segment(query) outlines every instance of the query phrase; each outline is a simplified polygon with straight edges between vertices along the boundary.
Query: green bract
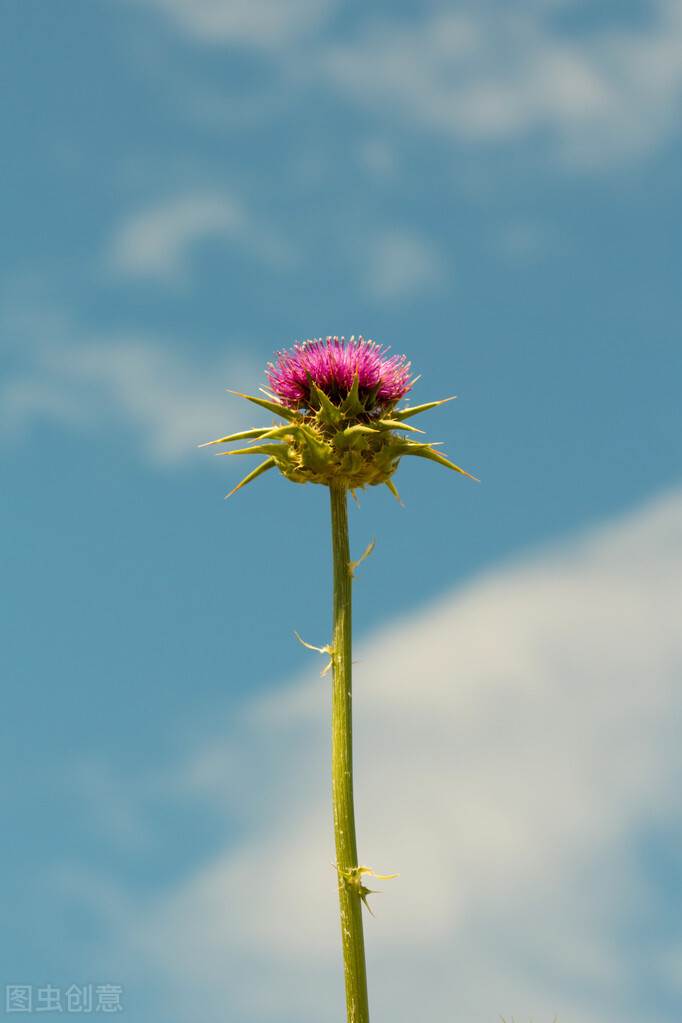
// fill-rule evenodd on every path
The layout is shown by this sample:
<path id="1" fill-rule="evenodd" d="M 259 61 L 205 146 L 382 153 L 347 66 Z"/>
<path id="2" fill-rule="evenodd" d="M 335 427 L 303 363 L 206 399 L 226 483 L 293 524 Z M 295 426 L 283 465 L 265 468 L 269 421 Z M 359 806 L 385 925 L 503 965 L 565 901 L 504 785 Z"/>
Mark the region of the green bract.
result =
<path id="1" fill-rule="evenodd" d="M 336 404 L 310 380 L 311 395 L 310 408 L 292 409 L 275 400 L 235 393 L 285 420 L 284 424 L 247 430 L 211 441 L 206 446 L 248 440 L 253 442 L 249 446 L 225 451 L 220 455 L 265 455 L 266 459 L 251 472 L 230 492 L 229 496 L 271 468 L 278 468 L 284 477 L 296 483 L 336 484 L 353 491 L 369 485 L 385 484 L 398 497 L 392 478 L 402 457 L 416 456 L 428 459 L 471 478 L 477 479 L 449 460 L 431 444 L 410 439 L 406 434 L 424 433 L 405 421 L 420 413 L 436 407 L 452 399 L 448 398 L 402 409 L 384 404 L 378 412 L 370 395 L 360 397 L 357 375 L 350 391 L 340 404 Z"/>

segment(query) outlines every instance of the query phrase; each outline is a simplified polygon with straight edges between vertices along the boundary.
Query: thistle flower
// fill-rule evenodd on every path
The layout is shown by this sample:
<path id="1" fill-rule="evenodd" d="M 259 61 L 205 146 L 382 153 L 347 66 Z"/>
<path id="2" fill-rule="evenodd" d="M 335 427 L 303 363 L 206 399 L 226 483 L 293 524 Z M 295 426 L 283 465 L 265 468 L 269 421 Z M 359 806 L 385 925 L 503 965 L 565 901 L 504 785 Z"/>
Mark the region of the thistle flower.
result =
<path id="1" fill-rule="evenodd" d="M 330 657 L 323 675 L 332 670 L 332 794 L 338 887 L 348 1023 L 369 1023 L 369 1013 L 362 914 L 371 890 L 364 885 L 364 876 L 389 878 L 358 862 L 353 799 L 352 752 L 352 586 L 355 570 L 373 548 L 373 541 L 357 562 L 350 559 L 347 493 L 361 487 L 383 483 L 398 497 L 392 478 L 402 457 L 413 455 L 428 459 L 464 475 L 471 475 L 442 455 L 433 444 L 415 441 L 409 435 L 422 433 L 405 420 L 442 404 L 450 398 L 399 408 L 398 403 L 411 390 L 410 364 L 404 355 L 388 356 L 386 349 L 366 339 L 329 337 L 295 344 L 292 349 L 278 352 L 266 371 L 271 393 L 263 391 L 264 396 L 239 395 L 278 417 L 281 422 L 219 438 L 209 444 L 251 441 L 250 446 L 220 453 L 230 455 L 258 454 L 267 456 L 231 493 L 275 466 L 291 482 L 326 484 L 330 492 L 333 576 L 332 641 L 324 646 L 303 645 Z"/>
<path id="2" fill-rule="evenodd" d="M 365 338 L 328 337 L 295 344 L 292 349 L 279 351 L 265 372 L 271 391 L 263 391 L 264 396 L 238 395 L 285 420 L 284 424 L 255 428 L 208 442 L 206 446 L 246 440 L 253 442 L 247 447 L 220 452 L 227 455 L 266 455 L 266 459 L 233 489 L 229 496 L 275 466 L 290 482 L 338 485 L 353 492 L 369 485 L 386 484 L 395 497 L 399 497 L 392 478 L 402 457 L 411 456 L 426 458 L 466 476 L 471 475 L 437 451 L 433 443 L 418 442 L 408 436 L 423 433 L 405 420 L 453 399 L 448 398 L 410 407 L 398 408 L 398 403 L 412 388 L 411 366 L 404 355 L 387 356 L 387 349 Z"/>
<path id="3" fill-rule="evenodd" d="M 292 349 L 277 352 L 276 362 L 268 365 L 267 375 L 271 390 L 286 405 L 291 408 L 316 407 L 318 403 L 311 389 L 311 381 L 333 402 L 337 404 L 347 398 L 357 375 L 359 400 L 366 411 L 379 413 L 391 407 L 411 389 L 410 364 L 404 355 L 385 356 L 388 349 L 362 337 L 346 339 L 336 336 L 296 343 Z"/>

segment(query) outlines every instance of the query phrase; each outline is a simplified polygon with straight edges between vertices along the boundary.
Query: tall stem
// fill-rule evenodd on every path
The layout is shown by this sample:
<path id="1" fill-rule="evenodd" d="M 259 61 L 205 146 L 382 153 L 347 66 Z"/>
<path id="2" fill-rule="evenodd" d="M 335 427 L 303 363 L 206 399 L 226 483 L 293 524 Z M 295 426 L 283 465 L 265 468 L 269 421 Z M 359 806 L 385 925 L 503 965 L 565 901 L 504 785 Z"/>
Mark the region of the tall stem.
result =
<path id="1" fill-rule="evenodd" d="M 339 884 L 340 913 L 348 1023 L 368 1023 L 369 1017 L 362 912 L 357 870 L 358 866 L 353 795 L 352 728 L 352 577 L 350 563 L 346 488 L 330 484 L 333 564 L 333 620 L 332 763 L 332 795 L 336 854 Z"/>

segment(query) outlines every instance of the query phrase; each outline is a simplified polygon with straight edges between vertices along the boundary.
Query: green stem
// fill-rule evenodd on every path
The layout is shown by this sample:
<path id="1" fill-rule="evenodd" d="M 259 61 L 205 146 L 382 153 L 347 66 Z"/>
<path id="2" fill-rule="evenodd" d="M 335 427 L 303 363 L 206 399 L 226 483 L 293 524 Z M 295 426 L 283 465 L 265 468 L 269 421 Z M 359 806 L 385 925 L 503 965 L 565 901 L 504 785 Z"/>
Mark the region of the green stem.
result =
<path id="1" fill-rule="evenodd" d="M 342 941 L 348 1023 L 368 1023 L 369 1015 L 361 901 L 359 883 L 353 796 L 352 749 L 352 580 L 350 560 L 346 490 L 344 486 L 330 485 L 333 564 L 333 635 L 332 644 L 333 680 L 332 703 L 332 791 L 334 826 L 339 889 Z"/>

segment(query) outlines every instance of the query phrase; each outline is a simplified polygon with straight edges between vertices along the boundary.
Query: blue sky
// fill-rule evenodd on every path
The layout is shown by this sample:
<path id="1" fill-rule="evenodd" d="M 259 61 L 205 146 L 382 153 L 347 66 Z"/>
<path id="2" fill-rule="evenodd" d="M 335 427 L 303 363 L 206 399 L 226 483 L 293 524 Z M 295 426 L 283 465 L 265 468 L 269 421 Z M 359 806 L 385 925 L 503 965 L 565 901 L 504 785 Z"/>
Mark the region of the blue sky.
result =
<path id="1" fill-rule="evenodd" d="M 327 495 L 268 475 L 227 503 L 221 499 L 246 468 L 196 448 L 201 441 L 263 420 L 224 389 L 257 390 L 272 352 L 306 336 L 363 333 L 411 357 L 421 401 L 457 393 L 459 400 L 429 414 L 428 434 L 483 481 L 478 486 L 426 464 L 400 466 L 401 509 L 384 489 L 365 493 L 351 518 L 354 550 L 378 540 L 356 586 L 357 677 L 361 827 L 378 867 L 401 870 L 369 937 L 377 1013 L 413 1020 L 427 979 L 432 1016 L 659 1023 L 680 1018 L 679 813 L 673 796 L 681 765 L 670 722 L 680 723 L 680 401 L 679 283 L 682 15 L 680 0 L 591 5 L 576 0 L 361 5 L 324 0 L 4 0 L 1 7 L 3 233 L 0 245 L 0 449 L 5 484 L 3 790 L 7 838 L 1 854 L 9 927 L 2 940 L 3 984 L 120 983 L 129 1021 L 338 1019 L 336 925 L 329 895 L 325 685 L 292 631 L 323 644 L 329 631 Z M 297 861 L 309 880 L 309 900 L 294 906 L 289 883 Z M 292 865 L 284 881 L 272 863 Z"/>

